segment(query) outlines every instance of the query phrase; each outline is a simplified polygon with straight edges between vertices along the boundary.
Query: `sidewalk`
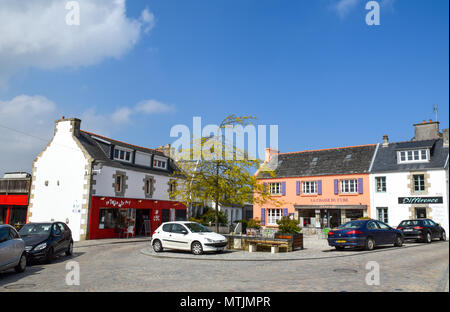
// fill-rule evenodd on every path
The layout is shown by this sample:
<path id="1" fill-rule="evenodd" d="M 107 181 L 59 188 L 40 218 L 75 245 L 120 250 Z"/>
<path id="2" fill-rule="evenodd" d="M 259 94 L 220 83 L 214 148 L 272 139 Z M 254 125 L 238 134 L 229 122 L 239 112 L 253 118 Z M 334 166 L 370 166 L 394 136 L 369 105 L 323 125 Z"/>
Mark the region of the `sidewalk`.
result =
<path id="1" fill-rule="evenodd" d="M 150 243 L 151 239 L 151 237 L 137 237 L 135 238 L 124 238 L 102 239 L 89 240 L 74 242 L 74 248 L 83 248 L 97 246 L 115 244 L 135 243 L 146 242 Z"/>

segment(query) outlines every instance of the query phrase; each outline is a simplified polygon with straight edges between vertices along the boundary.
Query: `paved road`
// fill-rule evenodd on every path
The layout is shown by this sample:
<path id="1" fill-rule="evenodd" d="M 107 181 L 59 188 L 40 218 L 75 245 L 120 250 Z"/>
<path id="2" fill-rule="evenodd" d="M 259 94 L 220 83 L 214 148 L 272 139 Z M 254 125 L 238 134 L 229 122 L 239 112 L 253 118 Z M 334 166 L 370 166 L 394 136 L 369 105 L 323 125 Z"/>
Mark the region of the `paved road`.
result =
<path id="1" fill-rule="evenodd" d="M 50 265 L 42 265 L 38 264 L 28 267 L 26 272 L 22 274 L 11 272 L 0 273 L 0 291 L 160 291 L 339 291 L 448 291 L 449 246 L 447 242 L 434 242 L 430 245 L 420 245 L 407 248 L 384 248 L 373 253 L 349 254 L 349 257 L 329 258 L 314 260 L 259 262 L 201 261 L 189 259 L 178 259 L 156 258 L 140 253 L 149 244 L 145 242 L 135 242 L 127 244 L 101 245 L 75 248 L 72 259 L 62 257 Z M 80 286 L 66 286 L 66 264 L 70 261 L 78 261 L 80 268 Z M 366 264 L 370 261 L 376 261 L 380 268 L 380 285 L 368 286 L 365 281 L 367 272 Z"/>

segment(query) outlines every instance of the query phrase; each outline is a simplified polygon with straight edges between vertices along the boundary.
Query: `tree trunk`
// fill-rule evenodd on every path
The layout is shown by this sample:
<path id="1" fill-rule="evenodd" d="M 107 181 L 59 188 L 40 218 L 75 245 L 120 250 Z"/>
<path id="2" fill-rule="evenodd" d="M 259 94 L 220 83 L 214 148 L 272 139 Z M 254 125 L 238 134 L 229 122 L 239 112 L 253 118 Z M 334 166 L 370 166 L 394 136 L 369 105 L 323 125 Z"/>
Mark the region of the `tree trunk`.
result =
<path id="1" fill-rule="evenodd" d="M 216 194 L 215 207 L 215 211 L 216 229 L 216 233 L 219 233 L 219 216 L 218 205 L 220 196 L 219 189 L 219 164 L 220 163 L 216 162 Z"/>
<path id="2" fill-rule="evenodd" d="M 215 204 L 215 217 L 216 229 L 216 233 L 219 233 L 219 216 L 218 205 L 218 201 L 216 201 Z"/>

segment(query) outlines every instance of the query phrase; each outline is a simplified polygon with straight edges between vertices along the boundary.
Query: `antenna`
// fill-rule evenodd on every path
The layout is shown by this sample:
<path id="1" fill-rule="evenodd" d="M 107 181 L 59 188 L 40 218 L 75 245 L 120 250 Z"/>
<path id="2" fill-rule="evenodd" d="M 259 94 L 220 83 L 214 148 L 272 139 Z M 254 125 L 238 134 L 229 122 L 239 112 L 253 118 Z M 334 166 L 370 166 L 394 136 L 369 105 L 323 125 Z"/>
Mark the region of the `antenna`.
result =
<path id="1" fill-rule="evenodd" d="M 435 120 L 438 121 L 438 107 L 435 103 L 435 105 L 433 105 L 433 111 L 435 114 Z"/>

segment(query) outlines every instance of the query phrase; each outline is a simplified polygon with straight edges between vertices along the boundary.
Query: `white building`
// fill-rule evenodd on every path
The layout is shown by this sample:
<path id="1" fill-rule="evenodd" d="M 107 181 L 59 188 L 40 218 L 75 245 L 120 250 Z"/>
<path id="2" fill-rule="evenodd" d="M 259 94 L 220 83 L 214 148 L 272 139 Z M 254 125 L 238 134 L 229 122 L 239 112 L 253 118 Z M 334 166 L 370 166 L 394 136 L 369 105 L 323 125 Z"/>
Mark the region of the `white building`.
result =
<path id="1" fill-rule="evenodd" d="M 184 205 L 169 198 L 169 190 L 176 185 L 172 175 L 174 168 L 173 162 L 163 151 L 145 148 L 125 143 L 95 134 L 80 130 L 81 119 L 67 119 L 55 120 L 54 136 L 50 142 L 38 156 L 33 163 L 30 200 L 27 218 L 28 222 L 51 221 L 64 221 L 71 229 L 75 241 L 87 239 L 120 237 L 124 230 L 132 228 L 135 234 L 145 234 L 153 230 L 163 222 L 171 220 L 184 220 L 186 216 L 186 209 Z"/>
<path id="2" fill-rule="evenodd" d="M 372 218 L 384 221 L 395 228 L 404 219 L 429 218 L 440 224 L 449 234 L 448 174 L 449 152 L 448 129 L 444 129 L 443 133 L 439 133 L 439 122 L 425 122 L 414 125 L 416 136 L 410 141 L 390 143 L 386 134 L 383 138 L 383 143 L 378 145 L 375 154 L 374 160 L 371 166 L 370 175 Z"/>

